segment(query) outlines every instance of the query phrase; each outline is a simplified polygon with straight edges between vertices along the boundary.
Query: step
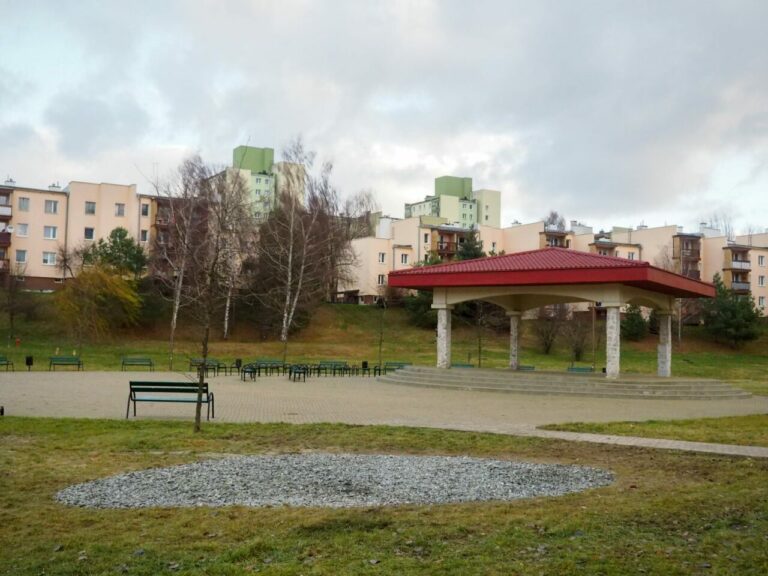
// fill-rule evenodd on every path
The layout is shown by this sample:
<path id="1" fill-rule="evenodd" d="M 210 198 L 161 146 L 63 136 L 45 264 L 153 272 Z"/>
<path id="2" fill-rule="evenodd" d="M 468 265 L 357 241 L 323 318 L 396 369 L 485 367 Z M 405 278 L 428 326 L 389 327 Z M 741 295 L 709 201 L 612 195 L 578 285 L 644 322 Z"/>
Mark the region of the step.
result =
<path id="1" fill-rule="evenodd" d="M 752 395 L 718 380 L 691 379 L 633 378 L 629 380 L 607 380 L 603 375 L 591 376 L 540 372 L 534 377 L 530 377 L 532 373 L 496 370 L 453 369 L 449 370 L 421 367 L 409 367 L 380 376 L 377 381 L 393 384 L 435 388 L 548 395 L 570 395 L 586 397 L 603 397 L 637 399 L 719 399 L 748 398 Z"/>

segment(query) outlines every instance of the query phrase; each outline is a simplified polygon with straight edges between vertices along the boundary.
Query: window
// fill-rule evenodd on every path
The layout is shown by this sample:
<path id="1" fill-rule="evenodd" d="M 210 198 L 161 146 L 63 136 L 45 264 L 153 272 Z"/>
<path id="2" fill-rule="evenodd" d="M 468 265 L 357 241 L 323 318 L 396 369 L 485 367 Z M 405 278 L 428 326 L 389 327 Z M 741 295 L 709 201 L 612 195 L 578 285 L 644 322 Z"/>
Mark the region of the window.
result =
<path id="1" fill-rule="evenodd" d="M 57 227 L 53 226 L 44 226 L 44 238 L 47 239 L 55 240 L 57 237 Z"/>
<path id="2" fill-rule="evenodd" d="M 765 286 L 765 276 L 761 275 L 758 278 L 758 286 L 763 287 Z"/>
<path id="3" fill-rule="evenodd" d="M 496 242 L 492 242 L 492 251 L 495 252 L 496 250 L 497 243 Z"/>
<path id="4" fill-rule="evenodd" d="M 484 215 L 485 221 L 488 221 L 489 218 L 487 214 L 485 216 Z"/>
<path id="5" fill-rule="evenodd" d="M 429 235 L 428 233 L 424 233 L 424 244 L 429 243 Z"/>
<path id="6" fill-rule="evenodd" d="M 141 230 L 140 233 L 140 241 L 143 242 L 147 242 L 148 240 L 148 230 Z"/>
<path id="7" fill-rule="evenodd" d="M 150 215 L 149 214 L 149 204 L 145 203 L 141 203 L 141 216 L 145 217 Z"/>
<path id="8" fill-rule="evenodd" d="M 22 264 L 27 262 L 27 251 L 25 250 L 16 250 L 15 257 L 16 264 L 17 263 Z"/>
<path id="9" fill-rule="evenodd" d="M 462 215 L 462 219 L 466 219 L 466 213 L 463 213 Z"/>
<path id="10" fill-rule="evenodd" d="M 54 252 L 43 252 L 43 264 L 46 265 L 55 265 L 56 263 L 56 253 Z"/>
<path id="11" fill-rule="evenodd" d="M 45 200 L 44 208 L 44 212 L 48 214 L 58 214 L 58 201 L 54 200 Z"/>
<path id="12" fill-rule="evenodd" d="M 118 217 L 123 217 L 125 214 L 125 204 L 123 203 L 115 203 L 115 216 Z"/>
<path id="13" fill-rule="evenodd" d="M 85 204 L 85 214 L 88 215 L 95 215 L 96 211 L 96 203 L 91 201 L 86 201 Z"/>
<path id="14" fill-rule="evenodd" d="M 633 252 L 628 252 L 628 259 L 630 260 L 634 260 L 635 258 L 635 253 Z"/>
<path id="15" fill-rule="evenodd" d="M 27 197 L 19 197 L 18 200 L 18 210 L 21 211 L 25 212 L 29 211 L 29 205 L 30 199 Z"/>
<path id="16" fill-rule="evenodd" d="M 377 283 L 380 287 L 381 286 L 385 285 L 385 275 L 381 274 L 379 274 L 377 279 Z"/>
<path id="17" fill-rule="evenodd" d="M 261 178 L 255 178 L 255 184 L 260 184 L 261 182 Z"/>
<path id="18" fill-rule="evenodd" d="M 765 308 L 765 297 L 763 296 L 759 296 L 758 301 L 758 306 L 761 308 Z"/>
<path id="19" fill-rule="evenodd" d="M 94 228 L 90 227 L 86 227 L 84 230 L 84 239 L 87 240 L 94 240 Z"/>
<path id="20" fill-rule="evenodd" d="M 26 223 L 18 223 L 16 226 L 16 232 L 18 237 L 27 237 L 28 235 L 28 224 Z"/>
<path id="21" fill-rule="evenodd" d="M 401 264 L 408 264 L 408 254 L 401 254 Z"/>
<path id="22" fill-rule="evenodd" d="M 759 255 L 758 258 L 758 266 L 763 267 L 765 266 L 765 256 L 763 255 Z"/>
<path id="23" fill-rule="evenodd" d="M 379 252 L 378 255 L 378 262 L 380 263 L 384 263 L 385 261 L 385 253 L 383 252 Z"/>

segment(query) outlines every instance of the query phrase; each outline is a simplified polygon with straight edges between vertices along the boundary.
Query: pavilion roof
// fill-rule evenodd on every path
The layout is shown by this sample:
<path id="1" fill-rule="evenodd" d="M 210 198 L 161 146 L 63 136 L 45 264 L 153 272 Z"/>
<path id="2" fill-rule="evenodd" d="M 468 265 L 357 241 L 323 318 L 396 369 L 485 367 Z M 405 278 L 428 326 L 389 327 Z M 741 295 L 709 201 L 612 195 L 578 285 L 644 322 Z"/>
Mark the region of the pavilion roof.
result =
<path id="1" fill-rule="evenodd" d="M 536 250 L 413 268 L 389 272 L 389 285 L 395 287 L 428 289 L 438 287 L 479 286 L 517 286 L 620 283 L 684 298 L 713 297 L 715 292 L 712 285 L 652 266 L 646 262 L 582 252 L 570 249 L 552 247 Z"/>

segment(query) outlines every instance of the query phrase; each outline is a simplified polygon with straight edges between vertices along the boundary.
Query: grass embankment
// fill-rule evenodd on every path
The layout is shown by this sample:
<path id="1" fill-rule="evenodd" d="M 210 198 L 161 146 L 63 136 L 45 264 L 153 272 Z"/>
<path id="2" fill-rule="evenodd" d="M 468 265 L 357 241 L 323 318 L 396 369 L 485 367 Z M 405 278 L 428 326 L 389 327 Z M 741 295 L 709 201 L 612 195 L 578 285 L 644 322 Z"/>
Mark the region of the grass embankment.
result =
<path id="1" fill-rule="evenodd" d="M 751 415 L 733 417 L 664 421 L 597 423 L 569 423 L 543 426 L 544 429 L 628 436 L 633 436 L 704 442 L 761 446 L 768 447 L 768 415 Z"/>
<path id="2" fill-rule="evenodd" d="M 0 418 L 0 574 L 255 574 L 544 574 L 718 574 L 761 575 L 768 572 L 768 504 L 768 461 L 625 448 L 486 434 L 402 428 L 331 425 L 206 425 L 202 433 L 194 436 L 189 423 L 97 421 Z M 71 484 L 126 471 L 196 461 L 216 454 L 293 452 L 302 450 L 428 454 L 454 454 L 590 465 L 612 470 L 617 478 L 613 486 L 562 497 L 495 503 L 340 510 L 279 508 L 92 510 L 63 507 L 52 499 L 56 491 Z"/>
<path id="3" fill-rule="evenodd" d="M 17 370 L 24 369 L 24 356 L 34 356 L 36 370 L 48 370 L 48 357 L 57 353 L 67 355 L 75 352 L 81 355 L 88 370 L 119 370 L 122 355 L 137 355 L 152 357 L 159 369 L 168 369 L 167 323 L 159 319 L 154 328 L 137 330 L 116 336 L 112 340 L 85 344 L 81 349 L 67 334 L 65 328 L 49 318 L 34 322 L 18 322 L 19 345 L 12 339 L 7 339 L 1 351 L 15 362 Z M 357 363 L 364 360 L 377 364 L 379 357 L 379 329 L 382 311 L 374 307 L 350 305 L 324 305 L 317 310 L 309 326 L 292 336 L 288 348 L 288 360 L 293 362 L 339 359 Z M 700 329 L 690 328 L 684 332 L 682 344 L 675 341 L 673 355 L 673 373 L 678 376 L 718 378 L 734 381 L 753 393 L 768 394 L 768 335 L 735 351 L 707 340 Z M 382 356 L 384 361 L 403 361 L 426 365 L 435 365 L 435 331 L 413 327 L 402 309 L 392 308 L 385 311 Z M 278 340 L 263 340 L 242 321 L 235 328 L 232 338 L 226 341 L 213 337 L 210 356 L 228 360 L 241 358 L 245 361 L 261 357 L 282 358 L 283 346 Z M 650 336 L 642 342 L 622 342 L 622 371 L 626 373 L 655 374 L 657 337 Z M 564 347 L 556 347 L 550 355 L 540 353 L 530 329 L 524 321 L 521 363 L 535 365 L 537 369 L 563 371 L 570 363 L 570 354 Z M 452 338 L 454 361 L 478 365 L 477 330 L 455 321 Z M 483 335 L 482 367 L 504 367 L 508 360 L 508 334 L 486 331 Z M 201 355 L 194 326 L 186 325 L 181 328 L 177 337 L 175 369 L 187 370 L 188 358 Z M 595 364 L 599 370 L 604 364 L 604 338 L 598 343 Z M 583 365 L 592 364 L 591 345 L 588 352 Z M 7 330 L 0 317 L 0 330 Z M 604 330 L 598 325 L 598 334 Z"/>

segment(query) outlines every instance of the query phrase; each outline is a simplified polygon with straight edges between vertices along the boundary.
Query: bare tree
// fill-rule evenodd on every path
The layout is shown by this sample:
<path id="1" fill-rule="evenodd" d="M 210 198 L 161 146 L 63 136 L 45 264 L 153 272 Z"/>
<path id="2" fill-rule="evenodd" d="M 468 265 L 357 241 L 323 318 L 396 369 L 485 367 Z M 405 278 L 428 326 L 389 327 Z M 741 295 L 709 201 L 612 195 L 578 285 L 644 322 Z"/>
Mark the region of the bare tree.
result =
<path id="1" fill-rule="evenodd" d="M 562 330 L 563 325 L 567 317 L 568 311 L 566 306 L 561 304 L 542 307 L 538 309 L 538 317 L 533 324 L 534 333 L 539 343 L 544 354 L 549 354 Z"/>
<path id="2" fill-rule="evenodd" d="M 545 228 L 555 230 L 561 231 L 565 231 L 565 221 L 564 217 L 554 210 L 550 210 L 548 214 L 544 219 Z"/>
<path id="3" fill-rule="evenodd" d="M 289 334 L 295 323 L 297 312 L 321 301 L 333 291 L 338 280 L 338 270 L 349 248 L 346 238 L 340 231 L 338 213 L 338 196 L 330 181 L 332 165 L 324 162 L 316 174 L 313 170 L 315 154 L 306 150 L 299 138 L 292 143 L 284 153 L 285 163 L 298 168 L 284 171 L 277 207 L 259 229 L 259 241 L 255 249 L 256 261 L 251 268 L 253 274 L 252 293 L 262 306 L 278 316 L 280 340 L 283 344 L 283 360 L 287 355 Z"/>
<path id="4" fill-rule="evenodd" d="M 169 289 L 172 304 L 169 339 L 169 369 L 173 370 L 175 347 L 175 337 L 180 309 L 185 302 L 182 295 L 192 254 L 195 250 L 195 244 L 200 243 L 206 235 L 204 224 L 208 201 L 201 189 L 209 174 L 200 157 L 196 156 L 186 159 L 179 168 L 175 177 L 162 184 L 156 184 L 158 211 L 155 224 L 156 231 L 150 262 L 150 273 Z"/>
<path id="5" fill-rule="evenodd" d="M 574 313 L 571 307 L 570 319 L 563 322 L 562 331 L 562 335 L 571 352 L 572 361 L 577 362 L 582 360 L 591 334 L 592 326 L 592 322 L 590 316 L 584 313 Z"/>

